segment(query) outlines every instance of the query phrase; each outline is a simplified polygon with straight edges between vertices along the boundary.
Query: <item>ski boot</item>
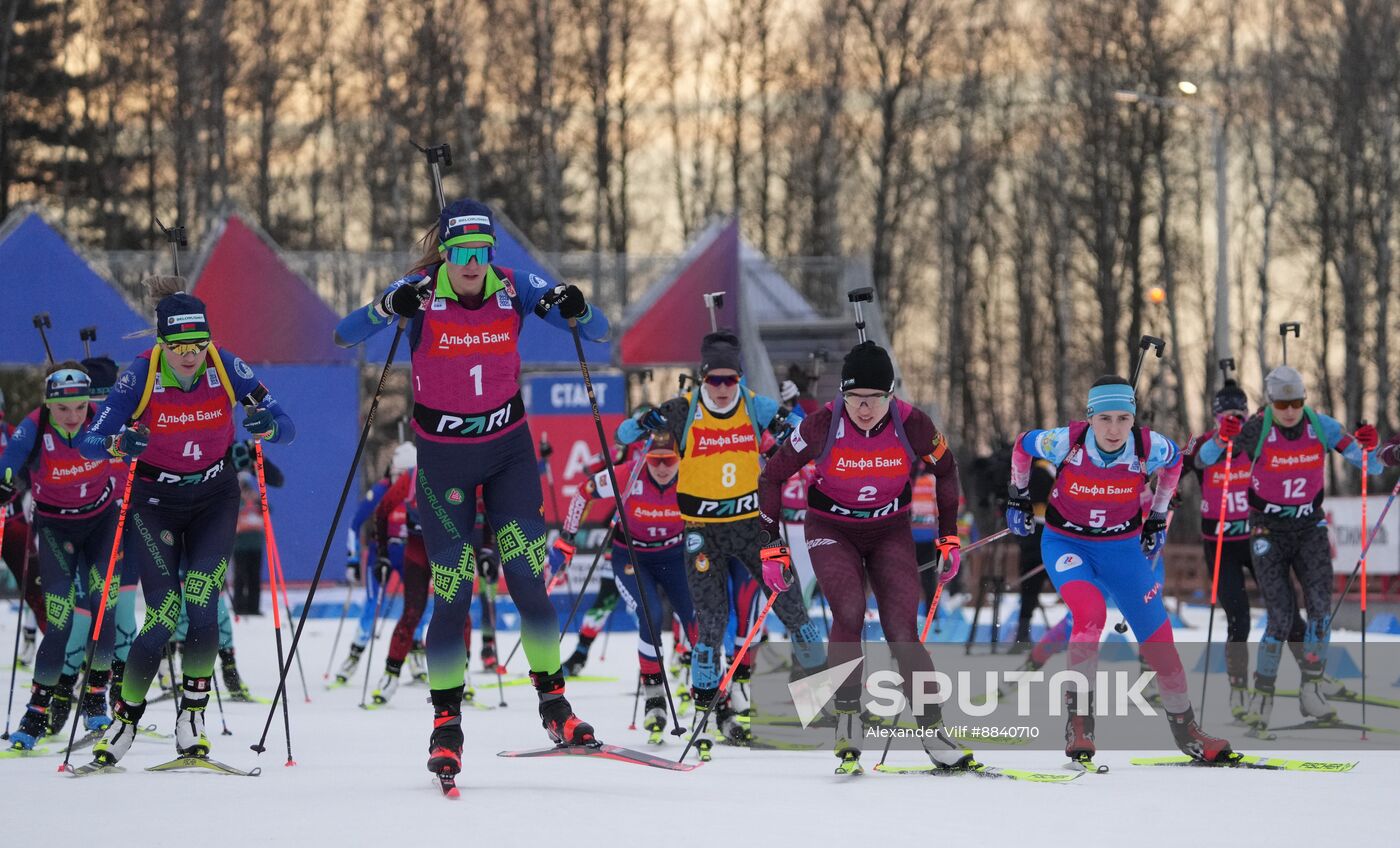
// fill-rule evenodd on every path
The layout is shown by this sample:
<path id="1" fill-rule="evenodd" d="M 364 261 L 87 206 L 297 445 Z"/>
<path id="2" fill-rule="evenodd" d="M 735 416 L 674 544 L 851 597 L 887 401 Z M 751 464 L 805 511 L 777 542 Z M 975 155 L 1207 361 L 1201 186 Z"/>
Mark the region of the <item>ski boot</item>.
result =
<path id="1" fill-rule="evenodd" d="M 421 641 L 414 641 L 408 656 L 408 663 L 410 671 L 410 679 L 419 683 L 427 683 L 428 677 L 425 646 Z"/>
<path id="2" fill-rule="evenodd" d="M 667 725 L 667 714 L 661 674 L 646 674 L 642 676 L 643 690 L 645 696 L 643 726 L 649 733 L 648 744 L 663 745 L 664 737 L 663 733 Z"/>
<path id="3" fill-rule="evenodd" d="M 10 736 L 11 750 L 34 750 L 39 739 L 47 734 L 51 701 L 54 693 L 54 688 L 35 683 L 32 688 L 31 698 L 17 729 Z"/>
<path id="4" fill-rule="evenodd" d="M 1249 693 L 1246 678 L 1231 676 L 1229 680 L 1230 691 L 1229 700 L 1231 715 L 1236 723 L 1244 723 L 1249 711 Z"/>
<path id="5" fill-rule="evenodd" d="M 752 701 L 750 694 L 752 667 L 746 663 L 738 666 L 732 681 L 732 685 L 728 691 L 728 699 L 735 713 L 745 722 L 752 716 Z"/>
<path id="6" fill-rule="evenodd" d="M 1253 694 L 1246 713 L 1241 720 L 1250 727 L 1248 735 L 1258 738 L 1268 738 L 1268 732 L 1275 695 L 1274 678 L 1262 678 L 1256 674 Z"/>
<path id="7" fill-rule="evenodd" d="M 565 681 L 562 671 L 551 674 L 531 672 L 530 676 L 539 697 L 539 710 L 543 725 L 552 740 L 559 745 L 586 745 L 597 744 L 593 727 L 576 716 L 564 695 Z"/>
<path id="8" fill-rule="evenodd" d="M 211 746 L 205 731 L 205 710 L 208 704 L 212 681 L 211 677 L 195 678 L 186 676 L 183 680 L 183 689 L 176 726 L 176 742 L 177 752 L 184 757 L 207 757 Z"/>
<path id="9" fill-rule="evenodd" d="M 462 687 L 430 691 L 430 702 L 434 708 L 433 730 L 430 736 L 428 770 L 443 778 L 452 779 L 461 771 L 461 755 L 464 738 L 461 726 Z"/>
<path id="10" fill-rule="evenodd" d="M 1305 670 L 1299 692 L 1299 709 L 1305 719 L 1322 723 L 1333 722 L 1337 720 L 1337 712 L 1328 701 L 1322 690 L 1320 671 L 1311 673 Z"/>
<path id="11" fill-rule="evenodd" d="M 1067 716 L 1065 732 L 1066 745 L 1065 752 L 1070 761 L 1092 770 L 1092 759 L 1096 752 L 1095 736 L 1094 693 L 1090 691 L 1085 693 L 1083 714 L 1080 713 L 1078 693 L 1066 690 L 1063 701 Z"/>
<path id="12" fill-rule="evenodd" d="M 48 734 L 61 734 L 65 729 L 71 713 L 74 697 L 74 690 L 77 684 L 76 675 L 62 674 L 53 689 L 52 699 L 48 715 L 49 719 Z"/>
<path id="13" fill-rule="evenodd" d="M 348 683 L 358 665 L 361 656 L 365 649 L 364 645 L 351 642 L 348 655 L 337 672 L 336 677 L 337 684 L 344 684 Z"/>
<path id="14" fill-rule="evenodd" d="M 953 771 L 970 769 L 976 764 L 972 751 L 949 735 L 941 719 L 941 712 L 934 712 L 932 723 L 920 722 L 920 740 L 925 751 L 934 765 L 939 769 Z"/>
<path id="15" fill-rule="evenodd" d="M 707 730 L 709 725 L 702 713 L 707 713 L 714 709 L 717 698 L 718 689 L 692 687 L 689 699 L 693 705 L 696 712 L 696 717 L 692 722 L 694 746 L 702 763 L 711 761 L 714 738 L 707 732 L 700 732 L 700 725 L 705 724 Z"/>
<path id="16" fill-rule="evenodd" d="M 858 698 L 850 699 L 842 697 L 837 699 L 835 703 L 836 724 L 834 754 L 840 761 L 835 771 L 836 775 L 853 776 L 863 774 L 864 770 L 859 761 L 861 754 L 861 740 L 864 735 L 864 723 L 859 716 L 860 706 Z"/>
<path id="17" fill-rule="evenodd" d="M 139 729 L 139 723 L 147 703 L 129 704 L 119 698 L 113 709 L 114 721 L 108 728 L 102 739 L 98 740 L 94 747 L 93 765 L 108 766 L 115 765 L 130 748 Z"/>
<path id="18" fill-rule="evenodd" d="M 727 691 L 724 696 L 718 703 L 715 710 L 715 719 L 719 730 L 727 744 L 739 747 L 750 747 L 752 737 L 749 728 L 740 719 L 740 715 L 734 708 Z"/>
<path id="19" fill-rule="evenodd" d="M 23 629 L 22 640 L 16 660 L 18 668 L 29 668 L 34 664 L 37 648 L 37 632 L 35 628 L 27 627 Z"/>
<path id="20" fill-rule="evenodd" d="M 377 705 L 386 705 L 398 689 L 403 662 L 391 660 L 387 660 L 383 675 L 380 680 L 378 687 L 372 694 L 373 703 Z"/>
<path id="21" fill-rule="evenodd" d="M 1202 731 L 1195 720 L 1193 711 L 1189 706 L 1185 712 L 1177 714 L 1168 713 L 1167 715 L 1175 743 L 1182 752 L 1199 761 L 1210 763 L 1226 762 L 1237 758 L 1233 753 L 1229 742 L 1224 739 L 1211 736 Z"/>
<path id="22" fill-rule="evenodd" d="M 562 673 L 567 677 L 574 677 L 579 675 L 585 667 L 588 657 L 588 650 L 581 645 L 566 659 L 562 665 Z"/>
<path id="23" fill-rule="evenodd" d="M 483 670 L 492 671 L 497 669 L 498 662 L 494 637 L 483 636 L 480 656 Z"/>
<path id="24" fill-rule="evenodd" d="M 84 727 L 89 731 L 105 730 L 112 722 L 107 713 L 107 689 L 111 674 L 110 670 L 90 671 L 87 691 L 82 695 L 80 710 L 84 723 Z"/>
<path id="25" fill-rule="evenodd" d="M 114 708 L 119 698 L 126 665 L 124 661 L 114 659 L 111 668 L 111 672 L 110 683 L 108 689 L 108 700 L 110 708 Z"/>
<path id="26" fill-rule="evenodd" d="M 221 672 L 229 700 L 243 702 L 252 702 L 253 698 L 247 687 L 243 682 L 236 664 L 235 653 L 233 648 L 220 649 L 218 653 L 221 664 Z"/>

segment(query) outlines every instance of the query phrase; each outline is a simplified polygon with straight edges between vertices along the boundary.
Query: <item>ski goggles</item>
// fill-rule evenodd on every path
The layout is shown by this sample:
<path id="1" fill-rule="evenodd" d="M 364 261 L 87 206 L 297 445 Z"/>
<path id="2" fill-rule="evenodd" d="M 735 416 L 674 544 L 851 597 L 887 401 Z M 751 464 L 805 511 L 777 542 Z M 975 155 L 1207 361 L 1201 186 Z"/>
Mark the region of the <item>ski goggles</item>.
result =
<path id="1" fill-rule="evenodd" d="M 465 266 L 474 261 L 478 264 L 483 266 L 489 263 L 493 254 L 493 249 L 490 245 L 472 246 L 457 245 L 441 248 L 447 262 L 454 265 Z"/>
<path id="2" fill-rule="evenodd" d="M 719 376 L 715 375 L 705 376 L 704 380 L 709 386 L 719 387 L 734 386 L 738 384 L 740 380 L 739 375 L 725 375 Z"/>
<path id="3" fill-rule="evenodd" d="M 655 467 L 673 467 L 678 465 L 679 461 L 679 456 L 673 452 L 669 451 L 662 452 L 650 452 L 645 455 L 645 459 L 648 465 Z"/>
<path id="4" fill-rule="evenodd" d="M 867 407 L 874 408 L 887 404 L 891 398 L 891 393 L 859 394 L 848 392 L 843 394 L 843 399 L 847 405 L 857 408 Z"/>
<path id="5" fill-rule="evenodd" d="M 1271 402 L 1275 410 L 1282 411 L 1289 409 L 1300 409 L 1304 407 L 1305 403 L 1304 399 L 1294 399 L 1290 400 L 1278 400 Z"/>
<path id="6" fill-rule="evenodd" d="M 210 340 L 201 340 L 203 341 L 185 342 L 170 342 L 162 341 L 162 345 L 170 353 L 177 356 L 182 356 L 204 352 L 210 345 Z"/>

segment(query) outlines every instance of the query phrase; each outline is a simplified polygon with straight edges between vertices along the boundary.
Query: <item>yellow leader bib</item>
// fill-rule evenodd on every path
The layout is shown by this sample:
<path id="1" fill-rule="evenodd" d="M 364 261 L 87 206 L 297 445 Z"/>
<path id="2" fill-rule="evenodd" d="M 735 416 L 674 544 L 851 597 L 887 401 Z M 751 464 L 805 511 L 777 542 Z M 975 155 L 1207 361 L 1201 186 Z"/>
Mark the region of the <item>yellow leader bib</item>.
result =
<path id="1" fill-rule="evenodd" d="M 717 523 L 755 517 L 759 510 L 757 484 L 760 471 L 758 442 L 754 423 L 747 407 L 748 399 L 742 396 L 734 409 L 726 417 L 718 417 L 700 403 L 692 403 L 687 434 L 683 444 L 677 487 L 678 509 L 688 522 Z"/>

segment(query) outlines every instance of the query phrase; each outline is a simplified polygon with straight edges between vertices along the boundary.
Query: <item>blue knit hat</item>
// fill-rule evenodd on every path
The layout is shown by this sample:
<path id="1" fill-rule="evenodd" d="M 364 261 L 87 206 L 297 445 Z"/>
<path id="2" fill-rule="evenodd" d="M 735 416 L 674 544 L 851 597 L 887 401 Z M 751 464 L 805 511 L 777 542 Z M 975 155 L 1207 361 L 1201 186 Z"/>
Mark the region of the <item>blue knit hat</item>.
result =
<path id="1" fill-rule="evenodd" d="M 157 305 L 156 312 L 157 324 L 156 329 L 158 338 L 166 342 L 181 342 L 206 340 L 210 338 L 209 326 L 203 301 L 186 292 L 177 292 L 161 299 Z"/>
<path id="2" fill-rule="evenodd" d="M 1117 411 L 1126 412 L 1136 415 L 1136 402 L 1133 388 L 1122 378 L 1109 376 L 1099 379 L 1089 391 L 1086 410 L 1089 417 L 1101 413 Z"/>
<path id="3" fill-rule="evenodd" d="M 489 207 L 476 200 L 465 198 L 453 202 L 443 209 L 440 215 L 438 232 L 442 247 L 449 247 L 467 242 L 485 242 L 494 246 L 495 242 L 494 218 Z"/>
<path id="4" fill-rule="evenodd" d="M 91 400 L 91 384 L 89 376 L 81 370 L 72 368 L 62 368 L 49 375 L 45 382 L 45 402 L 79 402 Z"/>

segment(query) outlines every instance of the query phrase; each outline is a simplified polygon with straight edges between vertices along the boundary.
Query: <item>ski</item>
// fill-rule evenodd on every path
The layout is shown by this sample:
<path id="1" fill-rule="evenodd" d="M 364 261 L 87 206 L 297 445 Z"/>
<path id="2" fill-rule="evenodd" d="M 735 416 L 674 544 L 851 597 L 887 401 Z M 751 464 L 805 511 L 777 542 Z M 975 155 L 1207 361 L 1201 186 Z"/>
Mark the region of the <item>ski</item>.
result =
<path id="1" fill-rule="evenodd" d="M 1259 769 L 1285 771 L 1320 772 L 1332 772 L 1336 773 L 1349 772 L 1357 766 L 1359 762 L 1346 762 L 1291 760 L 1283 758 L 1272 758 L 1255 755 L 1236 754 L 1234 758 L 1220 762 L 1205 762 L 1186 755 L 1177 755 L 1157 757 L 1135 757 L 1130 759 L 1131 764 L 1142 766 L 1179 766 Z"/>
<path id="2" fill-rule="evenodd" d="M 93 745 L 102 737 L 105 732 L 105 728 L 99 730 L 89 731 L 74 741 L 70 747 L 63 749 L 63 753 L 69 753 Z"/>
<path id="3" fill-rule="evenodd" d="M 1337 721 L 1314 720 L 1295 724 L 1268 728 L 1268 731 L 1284 732 L 1289 731 L 1312 730 L 1353 730 L 1367 733 L 1400 735 L 1400 730 L 1384 727 Z"/>
<path id="4" fill-rule="evenodd" d="M 0 759 L 14 759 L 45 756 L 49 754 L 50 750 L 45 746 L 41 745 L 32 749 L 16 748 L 11 748 L 0 751 Z"/>
<path id="5" fill-rule="evenodd" d="M 915 774 L 942 777 L 968 775 L 992 779 L 1006 779 L 1017 781 L 1040 783 L 1068 783 L 1078 779 L 1085 772 L 1065 773 L 1041 772 L 1018 769 L 1008 769 L 988 766 L 974 762 L 966 767 L 951 769 L 932 765 L 910 766 L 899 766 L 878 764 L 873 768 L 877 772 L 891 774 Z"/>
<path id="6" fill-rule="evenodd" d="M 696 769 L 697 765 L 683 764 L 642 752 L 615 745 L 596 743 L 592 745 L 562 745 L 536 749 L 499 752 L 497 756 L 513 758 L 531 758 L 568 756 L 606 759 L 667 770 L 686 772 Z"/>
<path id="7" fill-rule="evenodd" d="M 162 771 L 174 771 L 190 769 L 201 769 L 223 774 L 235 776 L 255 777 L 261 774 L 261 768 L 257 767 L 249 771 L 241 770 L 205 756 L 182 756 L 168 762 L 149 767 L 144 770 L 153 772 Z"/>
<path id="8" fill-rule="evenodd" d="M 1364 698 L 1358 693 L 1348 689 L 1344 689 L 1336 694 L 1325 695 L 1328 701 L 1336 701 L 1359 704 L 1364 703 L 1369 705 L 1396 709 L 1400 709 L 1400 699 L 1385 698 L 1369 694 Z M 1274 694 L 1278 697 L 1288 697 L 1295 698 L 1299 697 L 1299 690 L 1277 690 Z"/>
<path id="9" fill-rule="evenodd" d="M 447 799 L 452 800 L 456 800 L 460 799 L 460 791 L 456 785 L 456 775 L 447 771 L 436 773 L 438 784 L 443 796 Z"/>
<path id="10" fill-rule="evenodd" d="M 166 741 L 174 738 L 173 734 L 165 733 L 158 731 L 156 723 L 150 723 L 138 729 L 138 734 L 137 738 L 146 738 L 154 740 Z"/>
<path id="11" fill-rule="evenodd" d="M 125 768 L 118 765 L 110 765 L 93 762 L 80 766 L 74 767 L 70 767 L 69 772 L 73 778 L 79 778 L 93 775 L 108 774 L 117 774 L 125 772 Z"/>

